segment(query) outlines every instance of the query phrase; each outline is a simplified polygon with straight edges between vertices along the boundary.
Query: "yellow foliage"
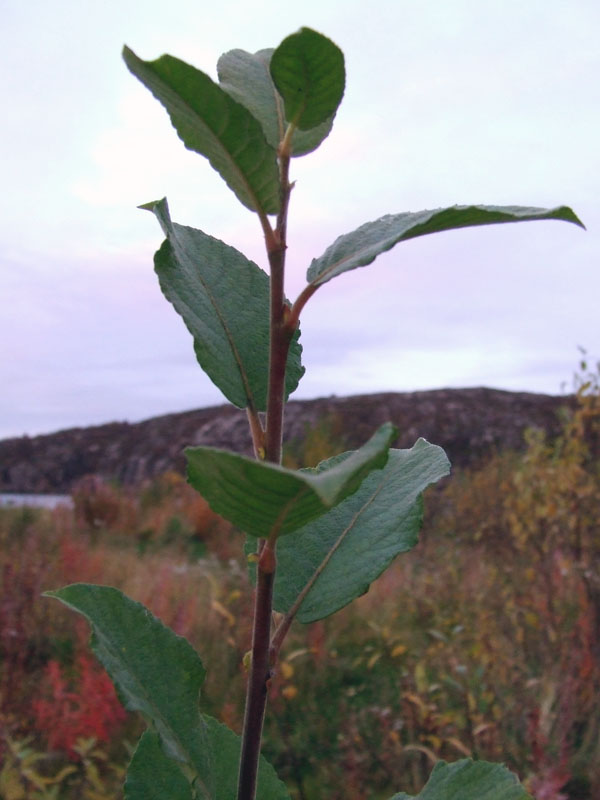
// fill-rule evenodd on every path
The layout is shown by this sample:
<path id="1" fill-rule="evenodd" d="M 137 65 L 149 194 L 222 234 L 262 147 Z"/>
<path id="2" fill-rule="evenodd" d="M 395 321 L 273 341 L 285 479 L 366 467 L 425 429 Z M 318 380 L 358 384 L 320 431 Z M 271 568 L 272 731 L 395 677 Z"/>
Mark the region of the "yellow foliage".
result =
<path id="1" fill-rule="evenodd" d="M 67 796 L 76 796 L 84 800 L 114 800 L 116 787 L 122 783 L 125 771 L 124 766 L 108 764 L 107 755 L 102 749 L 98 748 L 94 739 L 80 739 L 74 749 L 81 756 L 81 761 L 76 764 L 67 764 L 48 775 L 48 768 L 53 759 L 49 754 L 38 752 L 32 747 L 33 736 L 17 740 L 5 735 L 4 742 L 6 750 L 4 763 L 0 771 L 0 799 L 5 800 L 55 800 Z M 108 767 L 109 776 L 100 772 L 98 763 Z"/>

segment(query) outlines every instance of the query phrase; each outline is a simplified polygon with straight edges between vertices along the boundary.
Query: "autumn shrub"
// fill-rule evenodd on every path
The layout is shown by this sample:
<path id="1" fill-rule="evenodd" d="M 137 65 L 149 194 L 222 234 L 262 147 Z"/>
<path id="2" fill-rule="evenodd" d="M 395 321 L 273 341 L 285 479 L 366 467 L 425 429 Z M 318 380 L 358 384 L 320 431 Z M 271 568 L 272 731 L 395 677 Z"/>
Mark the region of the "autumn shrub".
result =
<path id="1" fill-rule="evenodd" d="M 464 756 L 503 761 L 522 776 L 536 798 L 597 798 L 600 794 L 600 633 L 598 603 L 600 476 L 598 457 L 593 448 L 599 419 L 598 384 L 589 378 L 579 383 L 576 410 L 563 412 L 563 433 L 553 442 L 537 431 L 528 432 L 523 453 L 499 453 L 480 469 L 458 473 L 435 501 L 436 514 L 428 516 L 420 545 L 392 569 L 356 604 L 312 628 L 292 633 L 272 694 L 276 712 L 267 724 L 265 751 L 298 798 L 313 798 L 323 790 L 331 800 L 341 799 L 351 776 L 354 797 L 383 796 L 402 779 L 407 791 L 418 791 L 437 758 L 452 760 Z"/>
<path id="2" fill-rule="evenodd" d="M 48 584 L 66 584 L 82 580 L 110 582 L 145 604 L 168 625 L 209 653 L 216 666 L 207 683 L 214 712 L 236 719 L 243 702 L 243 656 L 251 641 L 248 623 L 239 612 L 251 593 L 245 570 L 231 547 L 231 531 L 189 488 L 179 475 L 167 475 L 136 491 L 113 486 L 102 498 L 112 498 L 108 508 L 126 508 L 128 513 L 105 514 L 102 502 L 98 509 L 104 526 L 93 526 L 81 514 L 84 503 L 80 484 L 79 506 L 53 509 L 0 509 L 0 762 L 8 757 L 9 741 L 20 742 L 33 737 L 25 749 L 36 755 L 63 751 L 73 757 L 83 748 L 89 763 L 87 768 L 81 760 L 70 782 L 83 780 L 87 787 L 96 761 L 113 763 L 101 747 L 86 750 L 81 741 L 110 742 L 134 736 L 131 722 L 120 728 L 111 722 L 120 717 L 105 689 L 111 685 L 87 653 L 88 628 L 82 619 L 75 626 L 64 608 L 43 601 L 42 591 Z M 144 524 L 150 528 L 150 545 L 141 555 L 137 533 Z M 193 556 L 189 540 L 194 537 L 205 543 L 202 560 Z M 165 535 L 169 520 L 182 519 L 182 525 L 172 538 Z M 13 779 L 25 792 L 34 791 L 24 778 Z M 42 773 L 49 779 L 53 773 L 50 762 Z M 92 492 L 95 503 L 100 497 L 96 485 Z M 9 774 L 14 778 L 18 758 Z M 121 746 L 121 764 L 126 754 Z M 126 530 L 127 519 L 134 527 Z"/>
<path id="3" fill-rule="evenodd" d="M 212 511 L 204 499 L 190 487 L 180 474 L 170 471 L 137 487 L 123 486 L 105 481 L 95 476 L 88 476 L 77 483 L 73 491 L 74 517 L 77 530 L 89 533 L 94 543 L 104 541 L 124 548 L 135 542 L 141 556 L 149 551 L 156 552 L 167 548 L 187 555 L 193 560 L 210 553 L 226 561 L 241 554 L 240 539 L 233 534 L 232 527 Z"/>
<path id="4" fill-rule="evenodd" d="M 478 470 L 460 472 L 435 500 L 436 514 L 427 517 L 421 544 L 386 573 L 368 593 L 333 618 L 292 629 L 272 684 L 273 715 L 267 721 L 265 751 L 296 798 L 341 800 L 351 779 L 354 798 L 385 798 L 400 781 L 407 792 L 418 792 L 436 759 L 454 760 L 464 756 L 503 761 L 522 776 L 535 798 L 593 800 L 600 795 L 600 650 L 598 586 L 600 475 L 592 436 L 599 417 L 594 381 L 582 381 L 577 409 L 564 415 L 562 435 L 553 442 L 531 431 L 524 452 L 499 454 Z M 0 760 L 17 764 L 7 744 L 31 735 L 34 755 L 62 748 L 74 756 L 82 748 L 91 767 L 84 767 L 82 755 L 60 786 L 66 800 L 77 797 L 75 782 L 85 776 L 87 789 L 115 799 L 116 767 L 122 768 L 130 722 L 118 728 L 98 670 L 83 653 L 87 632 L 56 605 L 44 603 L 38 594 L 43 586 L 85 579 L 110 583 L 146 605 L 178 633 L 185 635 L 212 665 L 202 695 L 210 713 L 240 731 L 245 678 L 244 659 L 251 637 L 245 609 L 251 594 L 243 557 L 231 547 L 231 531 L 190 493 L 182 478 L 171 474 L 129 495 L 135 526 L 129 533 L 116 518 L 106 529 L 81 526 L 75 512 L 7 509 L 0 513 L 0 687 Z M 203 558 L 191 557 L 187 539 L 195 534 L 207 543 Z M 149 545 L 141 555 L 135 531 L 146 524 L 150 529 Z M 164 531 L 170 519 L 181 519 L 181 529 L 169 540 Z M 32 785 L 20 777 L 18 786 L 29 786 L 24 797 L 35 797 Z M 97 739 L 96 749 L 84 750 L 85 736 Z M 95 763 L 99 783 L 95 790 L 89 782 Z M 68 718 L 81 736 L 67 735 Z M 60 770 L 47 768 L 48 780 Z"/>
<path id="5" fill-rule="evenodd" d="M 64 763 L 57 759 L 56 754 L 37 750 L 32 736 L 13 738 L 0 731 L 0 744 L 4 745 L 3 758 L 0 762 L 0 796 L 4 800 L 62 800 L 67 797 L 76 800 L 115 800 L 122 796 L 122 787 L 125 770 L 123 766 L 112 758 L 108 752 L 93 739 L 80 739 L 73 747 L 78 758 L 77 762 Z"/>
<path id="6" fill-rule="evenodd" d="M 315 423 L 305 426 L 304 435 L 298 439 L 291 439 L 283 445 L 283 464 L 287 467 L 295 469 L 314 466 L 340 452 L 348 449 L 346 433 L 341 415 L 336 413 L 328 413 L 318 419 Z"/>
<path id="7" fill-rule="evenodd" d="M 45 667 L 41 695 L 32 701 L 35 729 L 44 737 L 50 749 L 64 752 L 73 760 L 81 759 L 81 754 L 76 749 L 79 740 L 92 738 L 99 742 L 109 742 L 126 718 L 126 713 L 119 701 L 111 681 L 99 663 L 83 652 L 78 655 L 72 670 L 68 670 L 56 660 L 50 660 Z"/>
<path id="8" fill-rule="evenodd" d="M 57 576 L 58 547 L 49 526 L 47 514 L 40 510 L 26 509 L 0 509 L 0 718 L 19 709 L 30 690 L 27 680 L 28 675 L 38 673 L 48 657 L 49 648 L 48 631 L 48 621 L 53 614 L 41 601 L 41 593 L 46 581 Z"/>

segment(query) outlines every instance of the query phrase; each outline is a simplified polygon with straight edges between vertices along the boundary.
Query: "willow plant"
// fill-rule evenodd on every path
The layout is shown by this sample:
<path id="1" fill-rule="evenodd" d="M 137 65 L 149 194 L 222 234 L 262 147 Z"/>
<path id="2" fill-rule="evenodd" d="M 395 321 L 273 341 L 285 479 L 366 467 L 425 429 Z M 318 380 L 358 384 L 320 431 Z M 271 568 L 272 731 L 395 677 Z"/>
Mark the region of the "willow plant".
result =
<path id="1" fill-rule="evenodd" d="M 284 406 L 303 376 L 299 322 L 306 304 L 321 286 L 345 272 L 371 264 L 377 256 L 405 240 L 456 228 L 530 220 L 563 220 L 582 225 L 571 209 L 472 205 L 386 215 L 336 239 L 308 268 L 305 287 L 292 303 L 285 297 L 286 232 L 292 187 L 290 169 L 293 159 L 313 152 L 330 133 L 345 87 L 344 55 L 331 40 L 305 27 L 273 48 L 252 53 L 232 49 L 218 61 L 218 81 L 171 55 L 145 62 L 126 47 L 122 53 L 127 67 L 164 106 L 183 145 L 205 157 L 244 206 L 257 216 L 266 248 L 269 274 L 236 249 L 202 231 L 172 222 L 165 198 L 142 206 L 154 213 L 166 238 L 153 259 L 161 288 L 192 334 L 197 362 L 229 401 L 247 413 L 255 458 L 207 447 L 187 448 L 188 480 L 214 510 L 246 535 L 248 560 L 256 583 L 245 717 L 241 737 L 203 712 L 200 691 L 206 670 L 194 648 L 139 605 L 114 588 L 80 584 L 47 593 L 84 615 L 92 626 L 91 646 L 113 680 L 126 707 L 141 714 L 147 725 L 129 766 L 125 787 L 126 800 L 290 800 L 289 792 L 260 754 L 262 729 L 269 688 L 283 642 L 294 620 L 307 624 L 331 615 L 364 593 L 397 556 L 415 545 L 422 519 L 422 491 L 450 471 L 444 450 L 420 438 L 409 450 L 393 449 L 398 430 L 390 423 L 382 425 L 360 449 L 330 458 L 312 469 L 294 471 L 281 466 Z M 529 796 L 506 767 L 466 759 L 450 764 L 439 762 L 418 799 L 521 800 Z M 391 800 L 409 800 L 401 792 Z"/>

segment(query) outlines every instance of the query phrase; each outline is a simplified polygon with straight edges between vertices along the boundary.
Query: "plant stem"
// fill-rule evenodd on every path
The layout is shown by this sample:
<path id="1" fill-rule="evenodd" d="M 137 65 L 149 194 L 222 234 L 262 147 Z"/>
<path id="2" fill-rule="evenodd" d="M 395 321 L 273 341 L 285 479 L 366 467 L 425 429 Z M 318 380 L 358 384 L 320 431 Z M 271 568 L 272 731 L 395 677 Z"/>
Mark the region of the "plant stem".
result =
<path id="1" fill-rule="evenodd" d="M 267 406 L 266 445 L 266 460 L 277 464 L 281 463 L 282 441 L 285 394 L 285 375 L 288 350 L 293 333 L 286 324 L 286 315 L 284 283 L 286 249 L 287 217 L 291 187 L 289 183 L 289 155 L 280 155 L 280 181 L 281 189 L 280 208 L 275 231 L 276 246 L 268 251 L 270 267 L 270 338 L 269 383 Z"/>
<path id="2" fill-rule="evenodd" d="M 288 349 L 290 339 L 283 325 L 284 305 L 284 270 L 285 250 L 279 249 L 269 254 L 269 258 L 271 266 L 271 307 L 270 311 L 271 321 L 270 353 L 269 370 L 269 387 L 267 403 L 267 419 L 265 441 L 265 454 L 266 460 L 277 464 L 281 462 L 284 402 L 285 392 L 285 375 Z"/>
<path id="3" fill-rule="evenodd" d="M 313 284 L 307 284 L 294 303 L 290 311 L 287 322 L 293 331 L 298 324 L 300 315 L 305 305 L 319 287 Z"/>
<path id="4" fill-rule="evenodd" d="M 269 540 L 259 546 L 252 641 L 252 653 L 243 730 L 237 800 L 255 800 L 262 733 L 269 682 L 271 676 L 270 645 L 273 588 L 276 564 L 274 546 Z M 270 269 L 270 334 L 269 377 L 266 427 L 264 441 L 264 459 L 277 464 L 281 463 L 286 364 L 289 347 L 293 334 L 286 325 L 286 313 L 284 285 L 287 213 L 291 188 L 289 181 L 289 155 L 280 154 L 281 203 L 275 231 L 266 240 Z M 256 446 L 255 430 L 252 437 Z M 256 421 L 250 418 L 251 424 Z"/>
<path id="5" fill-rule="evenodd" d="M 257 412 L 253 409 L 247 408 L 246 410 L 252 439 L 255 458 L 258 460 L 264 460 L 265 456 L 265 433 Z"/>
<path id="6" fill-rule="evenodd" d="M 261 567 L 259 558 L 257 573 L 257 583 L 254 612 L 254 621 L 252 643 L 252 658 L 246 698 L 246 707 L 242 740 L 238 789 L 238 800 L 254 800 L 255 796 L 263 725 L 267 697 L 268 683 L 270 677 L 269 648 L 274 572 L 265 572 Z"/>

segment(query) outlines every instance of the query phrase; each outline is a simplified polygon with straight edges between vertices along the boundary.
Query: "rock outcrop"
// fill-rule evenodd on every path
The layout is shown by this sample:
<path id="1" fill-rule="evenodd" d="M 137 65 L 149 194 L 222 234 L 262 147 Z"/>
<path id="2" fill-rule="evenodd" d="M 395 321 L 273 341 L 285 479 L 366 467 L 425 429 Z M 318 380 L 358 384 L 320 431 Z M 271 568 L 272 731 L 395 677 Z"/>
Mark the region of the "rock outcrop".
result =
<path id="1" fill-rule="evenodd" d="M 290 402 L 286 409 L 285 440 L 300 440 L 323 419 L 335 419 L 348 448 L 360 447 L 380 424 L 391 419 L 399 429 L 398 447 L 409 447 L 421 436 L 445 449 L 452 463 L 461 466 L 477 463 L 495 450 L 522 448 L 524 430 L 535 426 L 555 436 L 560 430 L 560 409 L 574 404 L 574 398 L 511 392 L 482 388 L 402 393 L 388 393 Z M 183 448 L 189 445 L 213 446 L 250 454 L 251 446 L 245 413 L 231 406 L 219 406 L 158 417 L 137 423 L 113 423 L 86 428 L 76 428 L 42 436 L 14 438 L 0 441 L 0 492 L 68 492 L 77 481 L 87 475 L 96 475 L 133 486 L 169 470 L 184 471 Z"/>

